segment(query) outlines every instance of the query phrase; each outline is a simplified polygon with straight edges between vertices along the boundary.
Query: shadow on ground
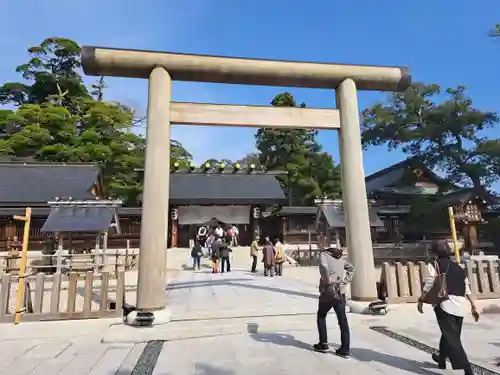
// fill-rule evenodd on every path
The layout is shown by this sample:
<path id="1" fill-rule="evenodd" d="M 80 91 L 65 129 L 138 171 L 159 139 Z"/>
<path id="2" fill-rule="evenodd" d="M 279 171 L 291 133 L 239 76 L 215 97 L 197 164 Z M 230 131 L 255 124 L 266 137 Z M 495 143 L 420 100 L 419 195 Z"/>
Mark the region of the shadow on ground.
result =
<path id="1" fill-rule="evenodd" d="M 176 283 L 174 282 L 167 286 L 166 290 L 171 291 L 176 290 L 207 287 L 222 286 L 230 286 L 253 289 L 261 290 L 296 296 L 300 297 L 317 299 L 319 295 L 312 293 L 302 292 L 294 290 L 285 289 L 273 287 L 262 285 L 257 285 L 242 283 L 243 281 L 250 282 L 256 281 L 254 279 L 246 278 L 236 278 L 232 279 L 228 279 L 204 281 L 184 282 Z"/>
<path id="2" fill-rule="evenodd" d="M 424 375 L 433 375 L 440 374 L 440 372 L 430 370 L 428 369 L 436 366 L 429 362 L 420 362 L 409 359 L 402 358 L 397 356 L 379 352 L 370 349 L 362 348 L 351 348 L 351 356 L 355 359 L 364 362 L 376 362 L 395 368 L 417 374 Z M 295 347 L 299 349 L 313 351 L 312 346 L 313 343 L 306 343 L 297 339 L 292 334 L 278 333 L 251 333 L 250 335 L 255 341 L 274 344 L 280 346 L 288 346 Z M 318 355 L 333 355 L 329 353 L 318 353 Z M 249 327 L 249 333 L 255 328 Z M 332 350 L 336 350 L 335 346 Z"/>

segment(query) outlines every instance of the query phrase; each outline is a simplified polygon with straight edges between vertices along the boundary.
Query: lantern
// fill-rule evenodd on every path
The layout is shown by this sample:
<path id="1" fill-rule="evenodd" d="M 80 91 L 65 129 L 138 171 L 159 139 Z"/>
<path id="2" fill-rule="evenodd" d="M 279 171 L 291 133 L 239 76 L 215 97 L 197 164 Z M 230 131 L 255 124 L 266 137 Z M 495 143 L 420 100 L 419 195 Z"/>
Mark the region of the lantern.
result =
<path id="1" fill-rule="evenodd" d="M 260 218 L 261 212 L 259 207 L 254 207 L 253 210 L 253 218 L 256 219 Z"/>

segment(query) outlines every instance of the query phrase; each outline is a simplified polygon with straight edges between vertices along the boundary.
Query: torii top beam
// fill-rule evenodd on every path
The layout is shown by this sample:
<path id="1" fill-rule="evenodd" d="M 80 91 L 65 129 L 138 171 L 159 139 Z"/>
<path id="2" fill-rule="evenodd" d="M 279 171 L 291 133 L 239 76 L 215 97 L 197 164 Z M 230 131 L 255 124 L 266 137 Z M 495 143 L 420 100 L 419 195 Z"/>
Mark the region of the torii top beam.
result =
<path id="1" fill-rule="evenodd" d="M 89 75 L 140 78 L 147 78 L 154 68 L 160 66 L 166 68 L 173 80 L 238 84 L 318 88 L 329 89 L 335 89 L 344 80 L 350 78 L 356 82 L 357 89 L 362 90 L 385 91 L 403 91 L 411 84 L 411 75 L 407 67 L 394 67 L 338 64 L 269 60 L 202 55 L 135 50 L 130 50 L 84 46 L 82 50 L 82 63 L 84 72 Z"/>

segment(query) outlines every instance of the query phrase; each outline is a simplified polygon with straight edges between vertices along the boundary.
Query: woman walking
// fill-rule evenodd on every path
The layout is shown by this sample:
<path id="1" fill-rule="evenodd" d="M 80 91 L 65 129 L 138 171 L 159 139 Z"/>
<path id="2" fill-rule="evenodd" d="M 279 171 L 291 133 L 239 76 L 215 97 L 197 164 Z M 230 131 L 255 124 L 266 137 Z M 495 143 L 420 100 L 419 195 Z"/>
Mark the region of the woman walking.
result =
<path id="1" fill-rule="evenodd" d="M 479 314 L 472 295 L 469 282 L 463 269 L 460 265 L 450 259 L 451 249 L 445 241 L 436 241 L 432 243 L 431 251 L 436 257 L 434 264 L 428 264 L 428 272 L 429 276 L 425 278 L 422 294 L 418 302 L 418 311 L 423 314 L 423 304 L 427 295 L 433 287 L 435 282 L 439 282 L 437 276 L 444 275 L 447 295 L 442 302 L 434 306 L 434 310 L 441 333 L 441 338 L 439 344 L 439 352 L 432 355 L 432 359 L 437 363 L 440 369 L 446 369 L 446 360 L 449 359 L 454 370 L 459 369 L 464 370 L 464 375 L 472 375 L 473 373 L 470 363 L 461 342 L 461 333 L 464 315 L 464 311 L 470 304 L 470 310 L 475 320 L 479 320 Z"/>

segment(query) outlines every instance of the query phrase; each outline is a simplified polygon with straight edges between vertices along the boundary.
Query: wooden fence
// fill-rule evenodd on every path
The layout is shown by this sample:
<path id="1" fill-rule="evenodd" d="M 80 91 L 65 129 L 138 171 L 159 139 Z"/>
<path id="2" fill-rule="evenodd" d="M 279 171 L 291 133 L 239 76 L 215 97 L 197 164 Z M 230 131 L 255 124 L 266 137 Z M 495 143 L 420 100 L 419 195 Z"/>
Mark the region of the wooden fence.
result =
<path id="1" fill-rule="evenodd" d="M 387 294 L 387 302 L 393 304 L 413 302 L 417 301 L 421 294 L 423 280 L 427 274 L 427 264 L 423 262 L 414 263 L 410 262 L 406 263 L 397 262 L 395 263 L 383 263 L 381 278 L 381 282 L 384 286 Z M 465 271 L 470 282 L 472 293 L 479 299 L 487 299 L 500 298 L 500 260 L 490 260 L 486 261 L 468 261 L 464 262 Z"/>
<path id="2" fill-rule="evenodd" d="M 26 287 L 25 292 L 26 297 L 24 303 L 21 321 L 41 321 L 121 317 L 125 290 L 125 273 L 121 271 L 117 273 L 115 277 L 111 277 L 109 272 L 96 273 L 88 271 L 82 276 L 75 272 L 64 275 L 58 273 L 51 275 L 40 273 L 25 278 Z M 0 323 L 14 322 L 17 291 L 19 285 L 19 279 L 16 275 L 6 274 L 1 277 L 0 294 Z"/>

